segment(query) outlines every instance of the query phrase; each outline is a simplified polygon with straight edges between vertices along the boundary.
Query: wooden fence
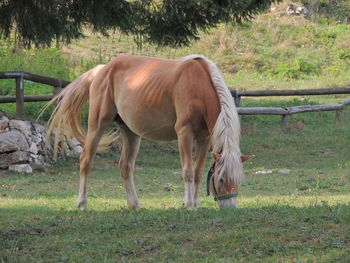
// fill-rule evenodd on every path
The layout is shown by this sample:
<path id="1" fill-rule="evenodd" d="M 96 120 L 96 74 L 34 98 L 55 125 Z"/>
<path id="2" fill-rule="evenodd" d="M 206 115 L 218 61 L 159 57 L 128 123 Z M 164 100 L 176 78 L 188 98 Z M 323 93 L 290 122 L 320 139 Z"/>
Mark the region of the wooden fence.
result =
<path id="1" fill-rule="evenodd" d="M 232 95 L 235 99 L 236 106 L 238 107 L 238 111 L 240 115 L 282 115 L 282 122 L 281 124 L 282 128 L 288 128 L 289 122 L 289 116 L 294 114 L 301 113 L 309 112 L 330 111 L 336 111 L 336 116 L 337 120 L 341 120 L 344 114 L 344 110 L 350 103 L 350 98 L 340 103 L 336 104 L 315 105 L 311 105 L 295 106 L 286 108 L 276 107 L 240 107 L 242 97 L 250 97 L 273 96 L 306 96 L 323 95 L 346 94 L 350 94 L 350 86 L 348 87 L 338 88 L 316 89 L 281 90 L 241 91 L 231 91 Z"/>
<path id="2" fill-rule="evenodd" d="M 350 94 L 350 85 L 349 87 L 339 88 L 317 89 L 280 90 L 230 91 L 235 100 L 240 115 L 282 115 L 282 127 L 287 129 L 289 122 L 289 116 L 294 114 L 306 112 L 331 111 L 336 111 L 336 118 L 341 119 L 345 109 L 350 103 L 350 98 L 338 104 L 314 105 L 295 106 L 286 108 L 276 107 L 240 107 L 242 97 L 280 96 L 300 96 L 323 95 L 346 94 Z M 0 103 L 12 103 L 16 102 L 16 113 L 17 117 L 22 118 L 24 117 L 24 102 L 32 102 L 47 101 L 51 100 L 53 96 L 70 83 L 70 82 L 54 78 L 41 76 L 29 73 L 21 72 L 0 72 L 0 79 L 16 79 L 16 96 L 0 97 Z M 24 96 L 24 80 L 28 80 L 34 82 L 49 85 L 53 87 L 53 94 Z"/>
<path id="3" fill-rule="evenodd" d="M 0 97 L 0 103 L 16 103 L 16 114 L 18 118 L 24 118 L 24 102 L 32 102 L 47 101 L 51 100 L 54 95 L 59 92 L 61 88 L 63 88 L 69 84 L 70 82 L 62 80 L 49 77 L 46 77 L 34 74 L 22 72 L 0 72 L 0 79 L 15 79 L 16 85 L 16 96 L 12 96 Z M 37 95 L 24 96 L 24 80 L 32 81 L 37 83 L 49 85 L 53 87 L 53 94 Z"/>

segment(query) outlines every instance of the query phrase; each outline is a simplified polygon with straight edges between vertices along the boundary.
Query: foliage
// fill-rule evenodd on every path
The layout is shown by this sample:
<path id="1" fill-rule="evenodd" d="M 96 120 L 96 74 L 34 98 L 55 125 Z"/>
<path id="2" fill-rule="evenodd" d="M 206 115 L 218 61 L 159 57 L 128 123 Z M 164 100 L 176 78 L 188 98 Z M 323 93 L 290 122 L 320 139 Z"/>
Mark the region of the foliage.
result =
<path id="1" fill-rule="evenodd" d="M 14 43 L 11 41 L 0 40 L 0 71 L 10 72 L 15 71 L 28 72 L 45 76 L 53 77 L 65 80 L 69 80 L 75 77 L 74 72 L 70 69 L 71 64 L 67 59 L 62 56 L 61 50 L 54 48 L 19 50 L 14 50 Z M 53 89 L 51 86 L 40 84 L 29 81 L 24 81 L 24 91 L 26 95 L 53 94 Z M 0 96 L 15 96 L 15 80 L 11 79 L 7 80 L 1 78 L 0 83 Z M 25 112 L 28 117 L 34 119 L 38 117 L 40 110 L 44 105 L 46 103 L 25 103 Z M 15 114 L 15 104 L 0 104 L 0 109 L 10 114 Z M 48 120 L 50 111 L 46 111 L 42 117 L 44 120 Z"/>
<path id="2" fill-rule="evenodd" d="M 0 41 L 0 70 L 23 70 L 43 75 L 71 80 L 97 64 L 106 63 L 114 56 L 124 53 L 154 56 L 168 58 L 179 58 L 192 53 L 203 54 L 216 62 L 223 73 L 227 84 L 234 89 L 282 89 L 305 88 L 326 88 L 349 85 L 350 63 L 350 26 L 346 24 L 340 24 L 330 20 L 326 23 L 315 23 L 301 17 L 276 17 L 275 13 L 267 12 L 257 17 L 251 22 L 243 22 L 239 25 L 229 24 L 222 24 L 206 33 L 200 32 L 200 39 L 187 47 L 175 49 L 167 47 L 160 48 L 148 43 L 139 47 L 133 41 L 134 35 L 127 36 L 118 31 L 109 31 L 110 37 L 105 37 L 90 30 L 85 30 L 86 38 L 76 40 L 71 44 L 60 49 L 55 48 L 24 50 L 15 50 L 14 38 Z M 25 91 L 31 94 L 51 93 L 50 89 L 25 81 Z M 0 80 L 0 93 L 9 95 L 14 92 L 14 80 Z M 36 119 L 36 106 L 29 103 L 25 105 L 27 114 Z M 0 108 L 5 111 L 15 113 L 14 105 L 2 104 Z"/>
<path id="3" fill-rule="evenodd" d="M 350 0 L 302 0 L 301 2 L 314 14 L 312 18 L 316 21 L 329 24 L 333 21 L 344 23 L 350 23 Z"/>
<path id="4" fill-rule="evenodd" d="M 189 44 L 191 40 L 198 39 L 199 30 L 207 30 L 223 22 L 239 21 L 252 18 L 252 16 L 269 7 L 272 2 L 276 2 L 280 0 L 268 0 L 236 1 L 228 0 L 222 1 L 170 0 L 140 0 L 136 1 L 118 0 L 96 0 L 90 1 L 76 0 L 72 1 L 56 0 L 33 0 L 29 1 L 15 0 L 11 1 L 0 0 L 0 35 L 8 38 L 13 30 L 15 30 L 21 42 L 28 47 L 32 44 L 49 46 L 53 41 L 69 43 L 73 39 L 81 37 L 84 26 L 89 25 L 96 31 L 104 33 L 111 29 L 117 29 L 126 34 L 132 34 L 136 36 L 135 40 L 139 43 L 146 41 L 161 45 L 181 46 Z"/>
<path id="5" fill-rule="evenodd" d="M 0 40 L 0 71 L 21 71 L 44 75 L 58 78 L 63 79 L 71 79 L 69 67 L 70 66 L 69 61 L 62 56 L 61 50 L 56 48 L 35 49 L 26 49 L 16 50 L 14 44 L 13 39 L 8 40 Z"/>
<path id="6" fill-rule="evenodd" d="M 306 61 L 302 58 L 296 58 L 292 65 L 284 64 L 282 64 L 278 65 L 276 69 L 269 72 L 272 76 L 276 75 L 276 76 L 284 78 L 288 80 L 295 79 L 300 79 L 309 77 L 311 75 L 319 75 L 320 73 L 320 68 L 317 66 L 311 63 Z"/>

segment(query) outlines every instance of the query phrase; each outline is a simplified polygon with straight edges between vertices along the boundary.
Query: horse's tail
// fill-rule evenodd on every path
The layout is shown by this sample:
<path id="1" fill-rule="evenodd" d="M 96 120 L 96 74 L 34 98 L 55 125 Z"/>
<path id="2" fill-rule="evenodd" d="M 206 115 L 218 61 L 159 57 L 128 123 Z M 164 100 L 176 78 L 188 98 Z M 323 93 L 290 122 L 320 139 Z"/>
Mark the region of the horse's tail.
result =
<path id="1" fill-rule="evenodd" d="M 73 136 L 82 144 L 84 144 L 86 133 L 83 127 L 81 117 L 82 107 L 89 99 L 89 95 L 90 87 L 96 75 L 105 65 L 99 65 L 85 73 L 72 82 L 50 101 L 48 105 L 57 104 L 49 120 L 49 126 L 47 134 L 47 139 L 49 139 L 50 135 L 54 134 L 53 156 L 54 155 L 55 160 L 57 156 L 59 142 L 67 141 L 69 144 Z M 102 137 L 98 147 L 98 151 L 104 150 L 117 138 L 111 134 L 107 134 Z M 65 150 L 63 146 L 61 150 Z"/>
<path id="2" fill-rule="evenodd" d="M 240 139 L 240 122 L 237 110 L 232 96 L 218 68 L 213 62 L 201 55 L 191 55 L 184 58 L 184 60 L 197 59 L 202 60 L 206 63 L 201 63 L 207 69 L 218 96 L 221 110 L 212 132 L 211 137 L 213 152 L 220 153 L 221 157 L 219 162 L 223 165 L 219 169 L 219 175 L 222 175 L 225 171 L 234 180 L 236 184 L 239 184 L 243 178 L 243 168 L 241 160 L 241 155 L 239 143 Z"/>

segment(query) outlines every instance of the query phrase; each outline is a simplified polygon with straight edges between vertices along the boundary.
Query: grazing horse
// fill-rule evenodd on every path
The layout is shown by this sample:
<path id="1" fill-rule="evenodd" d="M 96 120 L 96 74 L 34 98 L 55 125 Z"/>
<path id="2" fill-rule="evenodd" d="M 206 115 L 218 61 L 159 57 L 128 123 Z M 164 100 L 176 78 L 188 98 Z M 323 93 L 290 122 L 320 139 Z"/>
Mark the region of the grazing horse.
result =
<path id="1" fill-rule="evenodd" d="M 96 151 L 103 149 L 115 139 L 112 134 L 102 135 L 107 125 L 114 121 L 118 122 L 123 143 L 119 166 L 126 190 L 128 207 L 134 209 L 139 208 L 139 203 L 133 180 L 134 165 L 139 150 L 141 137 L 152 140 L 163 141 L 178 140 L 185 189 L 184 196 L 184 206 L 190 209 L 199 208 L 199 187 L 205 164 L 205 157 L 210 147 L 212 147 L 214 163 L 208 175 L 208 192 L 212 192 L 220 207 L 236 207 L 236 198 L 239 184 L 243 177 L 243 161 L 251 157 L 242 155 L 239 148 L 240 128 L 239 118 L 231 95 L 216 65 L 205 57 L 198 55 L 191 55 L 178 60 L 170 60 L 139 56 L 124 55 L 113 59 L 106 65 L 100 65 L 80 76 L 51 101 L 57 104 L 50 120 L 49 134 L 55 129 L 55 145 L 58 145 L 59 138 L 74 136 L 85 146 L 80 158 L 80 182 L 77 206 L 83 210 L 87 208 L 87 177 Z M 83 128 L 81 122 L 81 107 L 89 100 L 89 112 L 87 133 Z"/>

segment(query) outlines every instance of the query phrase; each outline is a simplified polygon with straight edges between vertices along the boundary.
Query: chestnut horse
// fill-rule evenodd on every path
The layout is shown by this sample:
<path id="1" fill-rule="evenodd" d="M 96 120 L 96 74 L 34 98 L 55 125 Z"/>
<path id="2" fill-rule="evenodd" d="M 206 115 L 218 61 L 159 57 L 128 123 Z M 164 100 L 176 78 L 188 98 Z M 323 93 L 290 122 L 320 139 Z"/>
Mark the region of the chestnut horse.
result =
<path id="1" fill-rule="evenodd" d="M 107 125 L 116 120 L 119 124 L 119 128 L 123 143 L 119 166 L 126 190 L 128 207 L 135 209 L 140 207 L 133 180 L 134 165 L 139 149 L 141 137 L 159 141 L 169 141 L 177 138 L 182 167 L 182 173 L 185 187 L 184 206 L 190 209 L 199 208 L 199 187 L 205 164 L 206 153 L 212 147 L 214 163 L 208 175 L 208 191 L 212 192 L 220 207 L 236 207 L 236 199 L 239 184 L 243 177 L 242 162 L 250 156 L 241 157 L 239 145 L 240 135 L 240 123 L 233 99 L 216 65 L 205 57 L 198 55 L 191 55 L 179 60 L 169 60 L 138 56 L 123 55 L 113 59 L 108 64 L 98 66 L 82 75 L 65 88 L 62 92 L 51 101 L 57 104 L 50 121 L 49 134 L 55 129 L 56 147 L 60 138 L 74 136 L 85 146 L 80 158 L 80 184 L 77 205 L 82 210 L 87 208 L 87 176 L 97 150 L 104 148 L 117 137 L 102 134 Z M 81 109 L 83 104 L 89 100 L 88 130 L 84 131 L 81 122 Z"/>

